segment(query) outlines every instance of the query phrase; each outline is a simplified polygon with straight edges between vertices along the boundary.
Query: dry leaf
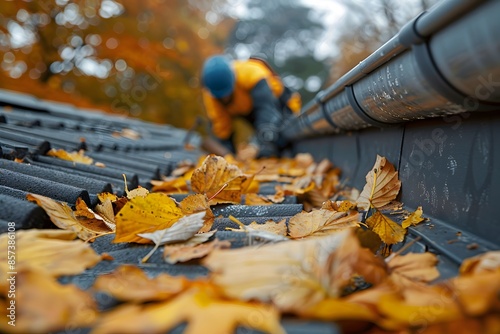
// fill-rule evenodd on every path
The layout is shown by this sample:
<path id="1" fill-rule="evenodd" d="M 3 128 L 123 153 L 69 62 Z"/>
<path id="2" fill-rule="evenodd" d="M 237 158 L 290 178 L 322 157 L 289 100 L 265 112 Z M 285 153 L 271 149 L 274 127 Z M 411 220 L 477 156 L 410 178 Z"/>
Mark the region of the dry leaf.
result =
<path id="1" fill-rule="evenodd" d="M 374 166 L 366 176 L 366 183 L 357 201 L 358 207 L 364 210 L 368 210 L 371 207 L 378 208 L 387 204 L 396 198 L 399 192 L 401 185 L 401 181 L 398 180 L 398 174 L 393 165 L 387 161 L 385 158 L 378 155 Z"/>
<path id="2" fill-rule="evenodd" d="M 391 280 L 398 286 L 403 288 L 406 287 L 411 286 L 416 283 L 428 283 L 438 278 L 439 276 L 439 272 L 436 267 L 438 260 L 435 254 L 427 252 L 425 253 L 408 253 L 410 254 L 396 256 L 388 262 L 388 266 Z"/>
<path id="3" fill-rule="evenodd" d="M 388 217 L 376 210 L 375 213 L 366 220 L 368 227 L 378 235 L 384 243 L 389 244 L 394 244 L 403 241 L 406 231 L 398 224 L 392 220 Z"/>
<path id="4" fill-rule="evenodd" d="M 43 208 L 54 224 L 59 228 L 67 230 L 74 231 L 80 239 L 87 241 L 86 240 L 92 239 L 101 234 L 111 231 L 108 227 L 104 227 L 98 223 L 98 225 L 86 224 L 85 221 L 77 219 L 73 211 L 66 203 L 53 200 L 51 198 L 36 194 L 28 194 L 26 198 L 30 201 L 36 202 L 39 206 Z"/>
<path id="5" fill-rule="evenodd" d="M 165 179 L 161 181 L 153 180 L 150 181 L 153 186 L 152 189 L 153 192 L 176 193 L 187 193 L 189 190 L 188 185 L 184 177 L 171 177 Z"/>
<path id="6" fill-rule="evenodd" d="M 150 240 L 138 236 L 139 233 L 151 233 L 155 231 L 167 228 L 173 225 L 177 220 L 183 216 L 182 212 L 176 205 L 175 201 L 163 193 L 152 193 L 144 197 L 135 197 L 129 201 L 119 212 L 116 216 L 116 235 L 114 241 L 115 243 L 122 242 L 150 243 Z"/>
<path id="7" fill-rule="evenodd" d="M 463 275 L 472 274 L 476 274 L 485 272 L 500 271 L 500 251 L 490 251 L 471 258 L 465 259 L 462 263 L 460 267 L 460 274 Z"/>
<path id="8" fill-rule="evenodd" d="M 144 302 L 157 301 L 166 300 L 186 289 L 189 283 L 185 277 L 181 276 L 172 276 L 165 274 L 160 274 L 154 278 L 150 278 L 138 267 L 131 265 L 121 265 L 112 273 L 98 276 L 93 286 L 94 289 L 108 293 L 118 300 L 137 303 Z"/>
<path id="9" fill-rule="evenodd" d="M 210 204 L 225 203 L 230 203 L 239 204 L 241 201 L 241 195 L 246 190 L 244 182 L 248 179 L 236 165 L 230 164 L 222 157 L 211 154 L 204 161 L 200 167 L 195 169 L 191 178 L 191 185 L 193 190 L 198 193 L 206 195 L 210 200 Z"/>
<path id="10" fill-rule="evenodd" d="M 353 273 L 373 273 L 370 275 L 382 275 L 376 281 L 385 277 L 385 268 L 380 271 L 376 267 L 384 264 L 375 258 L 373 254 L 365 253 L 360 256 L 360 248 L 353 231 L 348 229 L 325 237 L 306 240 L 292 241 L 265 245 L 258 247 L 246 247 L 241 249 L 221 250 L 214 251 L 202 262 L 212 271 L 211 280 L 219 286 L 228 297 L 244 300 L 256 300 L 264 302 L 272 302 L 282 311 L 296 311 L 310 307 L 327 298 L 339 296 L 342 286 L 348 281 Z M 365 261 L 369 258 L 372 263 Z"/>
<path id="11" fill-rule="evenodd" d="M 159 303 L 142 305 L 128 304 L 118 308 L 103 316 L 91 334 L 121 333 L 165 333 L 183 323 L 187 323 L 187 327 L 183 333 L 188 334 L 196 334 L 200 333 L 209 334 L 234 333 L 238 325 L 258 330 L 266 333 L 281 334 L 285 333 L 280 324 L 278 312 L 270 306 L 260 304 L 226 300 L 221 298 L 213 287 L 208 284 L 199 283 L 170 301 Z"/>
<path id="12" fill-rule="evenodd" d="M 95 210 L 102 218 L 107 226 L 112 230 L 115 231 L 116 229 L 115 216 L 112 201 L 109 199 L 105 199 L 102 203 L 95 206 Z"/>
<path id="13" fill-rule="evenodd" d="M 188 239 L 188 242 L 179 244 L 167 245 L 164 248 L 164 252 L 163 254 L 165 262 L 172 264 L 179 262 L 185 262 L 190 260 L 199 258 L 203 257 L 207 255 L 211 252 L 216 249 L 226 248 L 230 248 L 231 244 L 230 241 L 226 240 L 221 241 L 217 239 L 210 242 L 201 244 L 191 244 Z M 203 234 L 209 234 L 208 232 Z"/>
<path id="14" fill-rule="evenodd" d="M 253 205 L 272 205 L 273 203 L 268 199 L 263 196 L 260 195 L 255 193 L 250 193 L 245 195 L 245 200 L 244 204 L 252 206 Z"/>
<path id="15" fill-rule="evenodd" d="M 73 231 L 59 230 L 44 230 L 32 229 L 24 231 L 21 230 L 16 232 L 16 267 L 27 267 L 41 271 L 45 271 L 53 276 L 70 275 L 78 274 L 100 262 L 101 258 L 89 245 L 79 240 L 73 240 L 77 236 Z M 0 266 L 1 270 L 0 279 L 8 272 L 13 271 L 8 269 L 7 252 L 0 252 Z M 8 234 L 4 234 L 0 236 L 0 245 L 1 249 L 7 250 L 8 240 Z"/>
<path id="16" fill-rule="evenodd" d="M 421 206 L 419 206 L 414 212 L 410 214 L 410 216 L 403 221 L 401 226 L 404 228 L 408 228 L 409 226 L 416 225 L 424 220 L 423 216 L 422 218 L 423 211 Z"/>
<path id="17" fill-rule="evenodd" d="M 8 324 L 7 308 L 2 307 L 0 314 L 3 318 L 0 322 L 0 333 L 47 333 L 67 330 L 69 325 L 74 328 L 91 326 L 97 317 L 97 308 L 91 296 L 73 285 L 62 285 L 46 273 L 26 268 L 17 271 L 15 278 L 16 289 L 15 294 L 15 309 L 15 327 Z"/>
<path id="18" fill-rule="evenodd" d="M 249 244 L 252 245 L 257 242 L 262 243 L 273 242 L 290 241 L 286 236 L 287 231 L 286 222 L 286 218 L 277 223 L 272 220 L 269 220 L 262 224 L 257 223 L 255 221 L 248 225 L 243 224 L 239 220 L 232 216 L 229 216 L 229 219 L 239 225 L 239 229 L 227 228 L 225 229 L 229 230 L 246 233 L 249 239 Z"/>
<path id="19" fill-rule="evenodd" d="M 179 205 L 180 208 L 185 215 L 189 214 L 205 211 L 204 222 L 203 226 L 199 232 L 201 233 L 210 231 L 214 222 L 215 218 L 213 213 L 211 209 L 206 195 L 202 194 L 194 194 L 188 196 L 181 201 Z"/>
<path id="20" fill-rule="evenodd" d="M 156 230 L 155 232 L 147 233 L 139 233 L 138 236 L 147 239 L 151 240 L 155 243 L 155 247 L 143 258 L 142 262 L 146 262 L 160 245 L 169 244 L 185 241 L 193 237 L 200 229 L 203 225 L 204 221 L 205 212 L 201 212 L 182 217 L 170 227 L 162 230 Z"/>
<path id="21" fill-rule="evenodd" d="M 287 234 L 287 230 L 286 219 L 283 219 L 282 221 L 276 222 L 272 220 L 269 220 L 263 223 L 251 222 L 247 227 L 254 230 L 259 231 L 265 231 L 279 235 L 284 236 L 288 235 Z"/>
<path id="22" fill-rule="evenodd" d="M 60 159 L 90 165 L 93 163 L 93 159 L 89 157 L 84 155 L 84 151 L 82 149 L 78 152 L 68 152 L 62 149 L 52 149 L 46 153 L 49 156 L 56 157 Z"/>
<path id="23" fill-rule="evenodd" d="M 322 209 L 314 210 L 310 212 L 302 212 L 297 214 L 291 218 L 288 225 L 289 227 L 289 234 L 291 238 L 301 238 L 309 236 L 322 236 L 333 232 L 333 233 L 346 228 L 359 226 L 359 214 L 356 210 L 349 213 L 345 212 L 339 212 Z"/>
<path id="24" fill-rule="evenodd" d="M 75 217 L 77 218 L 80 224 L 90 230 L 94 231 L 99 234 L 102 234 L 110 232 L 115 231 L 116 227 L 114 220 L 113 209 L 111 201 L 108 200 L 108 215 L 112 215 L 112 219 L 111 221 L 96 213 L 91 209 L 87 205 L 81 198 L 78 198 L 76 204 L 76 208 L 74 212 Z"/>

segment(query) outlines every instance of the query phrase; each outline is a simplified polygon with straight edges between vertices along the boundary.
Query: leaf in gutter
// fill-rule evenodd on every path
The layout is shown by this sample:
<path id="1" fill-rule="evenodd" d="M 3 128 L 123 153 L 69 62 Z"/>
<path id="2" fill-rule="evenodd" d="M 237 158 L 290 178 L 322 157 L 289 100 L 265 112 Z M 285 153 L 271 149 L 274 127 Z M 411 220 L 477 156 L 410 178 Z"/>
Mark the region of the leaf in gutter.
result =
<path id="1" fill-rule="evenodd" d="M 462 275 L 483 273 L 484 272 L 489 272 L 500 271 L 500 251 L 490 251 L 479 255 L 468 258 L 463 261 L 460 267 L 460 274 Z"/>
<path id="2" fill-rule="evenodd" d="M 76 217 L 80 222 L 80 224 L 88 227 L 97 232 L 106 233 L 111 231 L 115 231 L 116 227 L 114 220 L 113 210 L 111 202 L 108 199 L 108 210 L 107 214 L 112 216 L 112 221 L 96 213 L 91 209 L 87 205 L 81 198 L 78 198 L 76 204 L 76 209 L 74 213 Z"/>
<path id="3" fill-rule="evenodd" d="M 366 223 L 370 229 L 378 235 L 384 243 L 389 244 L 394 244 L 403 241 L 406 231 L 405 229 L 395 222 L 388 217 L 384 215 L 377 210 L 375 210 L 375 213 L 366 220 Z"/>
<path id="4" fill-rule="evenodd" d="M 318 210 L 314 210 L 310 212 L 301 212 L 290 218 L 289 225 L 289 234 L 291 238 L 303 238 L 309 236 L 315 236 L 324 235 L 341 230 L 346 228 L 359 226 L 359 213 L 356 211 L 351 211 L 350 213 L 333 211 L 331 210 L 320 209 Z"/>
<path id="5" fill-rule="evenodd" d="M 411 253 L 404 255 L 400 255 L 393 258 L 387 263 L 390 274 L 390 279 L 398 286 L 402 288 L 410 287 L 414 284 L 428 283 L 439 277 L 439 272 L 436 267 L 438 260 L 435 254 L 427 252 L 425 253 Z"/>
<path id="6" fill-rule="evenodd" d="M 77 234 L 78 238 L 86 241 L 94 238 L 100 235 L 112 231 L 104 224 L 88 224 L 83 220 L 79 220 L 71 208 L 65 203 L 56 201 L 48 197 L 36 194 L 28 194 L 26 198 L 30 201 L 36 202 L 39 206 L 43 208 L 54 224 L 61 229 L 73 231 Z"/>
<path id="7" fill-rule="evenodd" d="M 162 193 L 152 193 L 144 197 L 138 196 L 128 201 L 118 213 L 116 216 L 116 235 L 113 243 L 125 242 L 150 243 L 151 240 L 137 236 L 141 233 L 151 233 L 157 230 L 161 230 L 171 226 L 183 216 L 181 209 L 178 208 L 174 200 Z"/>
<path id="8" fill-rule="evenodd" d="M 170 227 L 166 229 L 160 230 L 150 233 L 139 233 L 138 236 L 147 239 L 152 240 L 155 244 L 155 246 L 150 253 L 145 256 L 142 260 L 142 262 L 146 262 L 149 258 L 156 250 L 161 245 L 185 241 L 191 238 L 200 230 L 204 223 L 205 211 L 197 213 L 191 215 L 182 217 Z"/>
<path id="9" fill-rule="evenodd" d="M 197 236 L 197 235 L 184 243 L 180 243 L 165 246 L 163 255 L 165 262 L 172 264 L 179 262 L 185 262 L 194 259 L 203 257 L 207 255 L 211 252 L 216 249 L 226 248 L 230 248 L 231 244 L 229 240 L 220 240 L 216 239 L 207 243 L 193 244 L 189 241 Z"/>
<path id="10" fill-rule="evenodd" d="M 179 206 L 182 211 L 185 215 L 191 214 L 204 211 L 205 212 L 204 221 L 204 225 L 199 232 L 202 233 L 210 231 L 212 227 L 213 223 L 215 219 L 214 215 L 210 207 L 209 202 L 205 194 L 192 194 L 183 199 L 180 203 Z"/>
<path id="11" fill-rule="evenodd" d="M 52 149 L 46 153 L 48 154 L 46 155 L 58 158 L 64 160 L 90 165 L 93 163 L 93 159 L 85 155 L 83 150 L 76 152 L 77 151 L 72 152 L 68 152 L 62 149 Z"/>
<path id="12" fill-rule="evenodd" d="M 421 206 L 419 206 L 416 211 L 415 211 L 407 218 L 402 222 L 402 227 L 404 228 L 408 228 L 408 227 L 413 225 L 413 226 L 418 224 L 424 220 L 423 216 L 422 218 L 423 211 Z"/>
<path id="13" fill-rule="evenodd" d="M 357 201 L 358 207 L 364 210 L 367 210 L 371 207 L 379 208 L 389 203 L 397 197 L 401 186 L 401 182 L 398 178 L 398 173 L 392 164 L 387 161 L 385 157 L 377 156 L 376 161 L 374 166 L 366 176 L 366 183 Z"/>

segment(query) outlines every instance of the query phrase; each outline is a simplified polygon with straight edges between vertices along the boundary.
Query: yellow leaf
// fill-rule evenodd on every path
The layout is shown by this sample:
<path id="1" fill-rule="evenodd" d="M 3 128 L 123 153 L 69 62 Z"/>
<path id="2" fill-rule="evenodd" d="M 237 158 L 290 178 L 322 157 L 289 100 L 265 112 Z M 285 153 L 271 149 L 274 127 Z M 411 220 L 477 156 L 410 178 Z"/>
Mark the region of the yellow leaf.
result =
<path id="1" fill-rule="evenodd" d="M 393 165 L 387 161 L 385 158 L 378 155 L 374 166 L 366 176 L 366 182 L 367 182 L 357 200 L 358 207 L 362 209 L 367 210 L 371 207 L 379 208 L 387 204 L 396 198 L 399 192 L 401 185 L 401 181 L 398 180 L 398 174 Z"/>
<path id="2" fill-rule="evenodd" d="M 101 318 L 91 334 L 120 333 L 165 333 L 186 321 L 187 325 L 184 334 L 196 334 L 200 333 L 209 334 L 234 333 L 238 325 L 258 330 L 266 333 L 281 334 L 285 333 L 280 324 L 278 312 L 270 306 L 254 303 L 227 300 L 220 297 L 217 293 L 215 288 L 206 283 L 199 282 L 188 290 L 170 301 L 145 305 L 127 304 L 112 311 Z"/>
<path id="3" fill-rule="evenodd" d="M 314 210 L 310 212 L 301 212 L 290 218 L 289 225 L 289 234 L 291 238 L 301 238 L 309 236 L 320 236 L 341 230 L 346 228 L 359 226 L 359 213 L 356 211 L 352 211 L 348 214 L 347 212 L 340 212 L 322 209 Z"/>
<path id="4" fill-rule="evenodd" d="M 384 243 L 389 244 L 394 244 L 403 241 L 406 231 L 400 225 L 393 221 L 388 217 L 376 210 L 375 213 L 366 220 L 366 223 L 370 229 L 374 231 L 381 239 Z"/>
<path id="5" fill-rule="evenodd" d="M 419 206 L 416 211 L 415 211 L 407 218 L 402 222 L 402 227 L 404 228 L 408 228 L 409 226 L 416 225 L 424 220 L 423 216 L 422 218 L 423 211 L 421 206 Z"/>
<path id="6" fill-rule="evenodd" d="M 328 298 L 307 309 L 300 311 L 300 315 L 303 317 L 318 319 L 325 321 L 341 321 L 346 320 L 365 321 L 376 322 L 378 316 L 376 312 L 361 304 L 349 302 L 344 299 L 332 298 Z"/>
<path id="7" fill-rule="evenodd" d="M 152 192 L 176 193 L 188 193 L 188 186 L 184 177 L 172 177 L 161 181 L 151 180 L 151 184 L 153 185 Z"/>
<path id="8" fill-rule="evenodd" d="M 16 285 L 15 300 L 15 326 L 8 325 L 8 318 L 6 308 L 2 307 L 0 314 L 3 318 L 0 322 L 0 331 L 3 333 L 42 333 L 57 332 L 67 330 L 69 325 L 74 328 L 91 326 L 97 317 L 98 312 L 94 301 L 90 295 L 73 285 L 62 285 L 56 281 L 56 279 L 42 272 L 25 268 L 19 270 L 16 275 L 15 285 Z"/>
<path id="9" fill-rule="evenodd" d="M 260 195 L 255 193 L 250 193 L 245 195 L 245 205 L 269 205 L 273 204 L 271 201 Z"/>
<path id="10" fill-rule="evenodd" d="M 247 178 L 236 165 L 230 164 L 222 157 L 212 154 L 207 156 L 200 167 L 195 169 L 191 178 L 191 185 L 193 190 L 198 193 L 206 195 L 210 200 L 210 204 L 225 203 L 230 203 L 239 204 L 241 201 L 241 195 L 245 188 L 244 182 Z"/>
<path id="11" fill-rule="evenodd" d="M 100 262 L 101 258 L 89 245 L 79 240 L 73 240 L 77 236 L 73 231 L 59 230 L 44 230 L 33 229 L 24 231 L 21 230 L 16 232 L 16 267 L 28 267 L 40 271 L 44 271 L 53 276 L 70 275 L 78 274 Z M 2 234 L 0 237 L 0 245 L 5 251 L 0 253 L 0 280 L 3 280 L 5 274 L 13 270 L 8 270 L 7 252 L 8 242 L 8 234 Z"/>
<path id="12" fill-rule="evenodd" d="M 68 152 L 62 149 L 52 149 L 46 153 L 49 156 L 56 157 L 60 159 L 69 161 L 76 162 L 89 165 L 93 163 L 93 159 L 89 157 L 84 155 L 84 151 L 74 152 Z"/>
<path id="13" fill-rule="evenodd" d="M 116 235 L 114 241 L 115 243 L 122 242 L 150 243 L 150 240 L 137 236 L 138 233 L 148 233 L 167 228 L 173 225 L 177 220 L 183 216 L 182 212 L 176 205 L 175 201 L 163 193 L 152 193 L 144 197 L 135 197 L 127 202 L 126 204 L 119 212 L 116 216 Z"/>
<path id="14" fill-rule="evenodd" d="M 104 224 L 95 224 L 87 223 L 83 220 L 79 220 L 71 208 L 65 202 L 59 202 L 47 197 L 35 194 L 28 194 L 26 198 L 30 201 L 36 202 L 39 206 L 43 208 L 54 224 L 59 228 L 67 230 L 74 231 L 80 239 L 85 240 L 92 239 L 101 234 L 107 233 L 112 230 Z"/>
<path id="15" fill-rule="evenodd" d="M 160 274 L 154 278 L 150 278 L 139 268 L 129 264 L 119 266 L 113 273 L 102 275 L 96 278 L 93 288 L 107 293 L 121 301 L 134 302 L 136 303 L 145 302 L 166 300 L 186 289 L 189 283 L 185 277 L 181 276 L 171 276 L 167 274 Z"/>

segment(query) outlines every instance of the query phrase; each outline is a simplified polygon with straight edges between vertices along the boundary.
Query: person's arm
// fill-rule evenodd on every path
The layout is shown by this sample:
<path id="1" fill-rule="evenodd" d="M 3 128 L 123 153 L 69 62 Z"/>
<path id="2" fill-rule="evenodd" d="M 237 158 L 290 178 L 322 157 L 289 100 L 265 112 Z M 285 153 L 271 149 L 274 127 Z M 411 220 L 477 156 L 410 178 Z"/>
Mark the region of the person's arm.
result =
<path id="1" fill-rule="evenodd" d="M 252 143 L 257 145 L 259 149 L 259 157 L 265 157 L 271 156 L 279 154 L 277 144 L 279 137 L 279 131 L 282 120 L 282 116 L 278 109 L 278 102 L 268 85 L 266 79 L 261 79 L 250 92 L 253 101 L 254 115 L 254 125 L 256 133 Z"/>

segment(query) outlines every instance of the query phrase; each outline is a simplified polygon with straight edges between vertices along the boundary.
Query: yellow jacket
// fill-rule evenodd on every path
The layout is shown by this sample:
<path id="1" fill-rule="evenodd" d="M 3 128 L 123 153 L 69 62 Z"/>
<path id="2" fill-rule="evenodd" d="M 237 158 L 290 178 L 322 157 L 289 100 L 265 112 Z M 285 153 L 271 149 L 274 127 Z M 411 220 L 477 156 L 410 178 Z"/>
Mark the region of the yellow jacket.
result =
<path id="1" fill-rule="evenodd" d="M 213 134 L 220 139 L 228 139 L 231 135 L 233 131 L 232 124 L 232 118 L 236 116 L 247 116 L 252 112 L 254 104 L 252 100 L 251 91 L 261 80 L 265 79 L 274 96 L 279 99 L 284 92 L 285 88 L 280 78 L 263 60 L 255 59 L 250 59 L 244 61 L 238 60 L 232 62 L 233 69 L 235 74 L 235 86 L 232 99 L 230 103 L 225 105 L 212 96 L 207 89 L 203 89 L 203 100 L 209 120 L 211 121 Z M 300 97 L 298 93 L 293 93 L 286 103 L 286 104 L 294 113 L 300 111 L 301 105 Z"/>

